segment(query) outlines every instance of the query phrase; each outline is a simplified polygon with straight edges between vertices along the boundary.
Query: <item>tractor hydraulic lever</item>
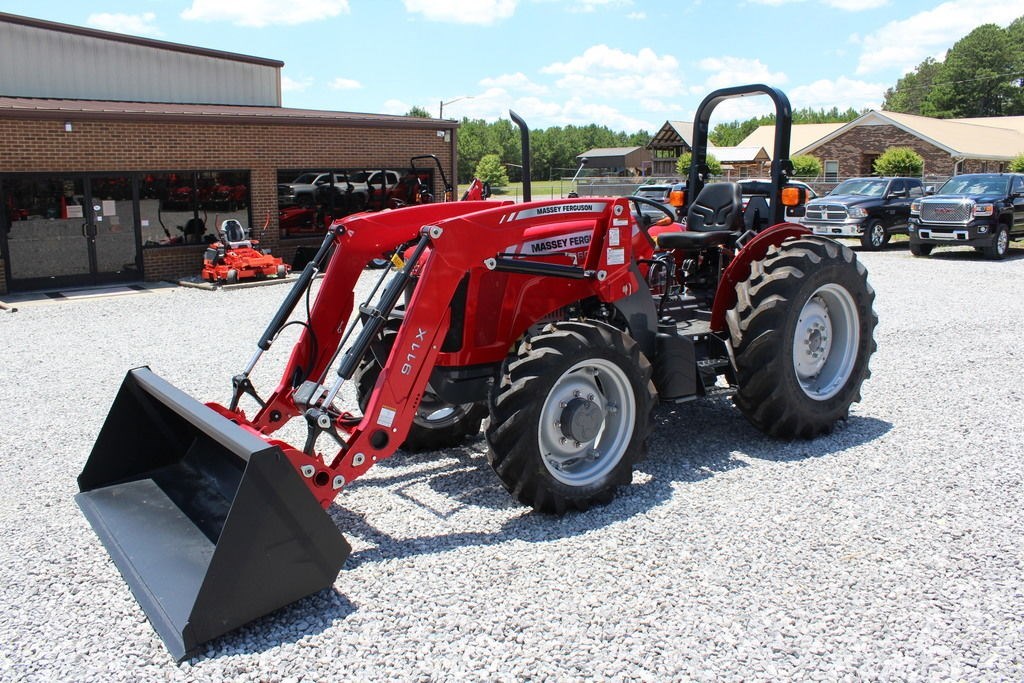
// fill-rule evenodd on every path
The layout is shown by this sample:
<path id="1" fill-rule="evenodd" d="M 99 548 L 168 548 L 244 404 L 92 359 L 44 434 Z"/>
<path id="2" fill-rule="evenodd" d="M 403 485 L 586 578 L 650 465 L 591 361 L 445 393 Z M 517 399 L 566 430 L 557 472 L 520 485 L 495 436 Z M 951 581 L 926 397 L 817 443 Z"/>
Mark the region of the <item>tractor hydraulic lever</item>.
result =
<path id="1" fill-rule="evenodd" d="M 314 258 L 310 260 L 282 303 L 257 343 L 258 348 L 242 373 L 232 378 L 233 392 L 229 407 L 231 411 L 237 410 L 239 401 L 243 394 L 251 395 L 262 407 L 266 403 L 257 395 L 249 377 L 255 366 L 264 352 L 269 349 L 299 301 L 309 288 L 339 231 L 336 227 L 332 226 L 328 231 Z"/>
<path id="2" fill-rule="evenodd" d="M 334 430 L 336 416 L 331 414 L 330 408 L 345 382 L 351 378 L 395 307 L 412 278 L 412 274 L 429 243 L 431 227 L 422 229 L 422 235 L 412 253 L 403 266 L 389 281 L 376 306 L 365 306 L 360 309 L 363 326 L 354 343 L 344 351 L 337 369 L 337 379 L 318 406 L 316 399 L 320 393 L 319 386 L 310 381 L 305 382 L 296 393 L 296 404 L 304 403 L 307 407 L 303 414 L 307 423 L 308 435 L 304 450 L 309 455 L 314 455 L 315 438 L 324 431 L 329 432 L 341 446 L 345 446 Z"/>

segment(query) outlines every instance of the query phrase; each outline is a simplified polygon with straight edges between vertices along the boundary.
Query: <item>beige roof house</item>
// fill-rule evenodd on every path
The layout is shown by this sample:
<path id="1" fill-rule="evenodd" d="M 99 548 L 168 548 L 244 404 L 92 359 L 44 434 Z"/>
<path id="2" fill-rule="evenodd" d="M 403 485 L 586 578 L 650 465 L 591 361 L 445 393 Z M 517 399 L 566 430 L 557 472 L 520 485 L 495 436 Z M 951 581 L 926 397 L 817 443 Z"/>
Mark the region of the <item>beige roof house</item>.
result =
<path id="1" fill-rule="evenodd" d="M 825 123 L 821 124 L 796 124 L 791 127 L 791 142 L 790 149 L 795 150 L 803 148 L 843 127 L 844 123 Z M 775 125 L 762 125 L 740 142 L 739 147 L 763 147 L 767 152 L 770 159 L 774 149 Z"/>

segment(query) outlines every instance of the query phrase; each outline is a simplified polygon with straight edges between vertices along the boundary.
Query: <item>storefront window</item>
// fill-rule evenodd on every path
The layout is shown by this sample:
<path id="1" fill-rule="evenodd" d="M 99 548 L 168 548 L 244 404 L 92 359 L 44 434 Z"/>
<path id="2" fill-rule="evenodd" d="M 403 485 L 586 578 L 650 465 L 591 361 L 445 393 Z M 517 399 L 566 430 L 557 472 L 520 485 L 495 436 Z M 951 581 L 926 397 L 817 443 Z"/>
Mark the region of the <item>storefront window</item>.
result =
<path id="1" fill-rule="evenodd" d="M 249 181 L 249 173 L 245 171 L 198 171 L 145 173 L 140 182 L 140 223 L 144 247 L 151 247 L 211 243 L 217 240 L 217 226 L 230 219 L 238 220 L 243 226 L 251 227 Z"/>
<path id="2" fill-rule="evenodd" d="M 278 216 L 282 237 L 298 237 L 323 234 L 334 220 L 361 211 L 372 211 L 434 201 L 432 192 L 434 168 L 422 168 L 399 170 L 384 168 L 349 168 L 328 170 L 295 169 L 278 171 Z"/>

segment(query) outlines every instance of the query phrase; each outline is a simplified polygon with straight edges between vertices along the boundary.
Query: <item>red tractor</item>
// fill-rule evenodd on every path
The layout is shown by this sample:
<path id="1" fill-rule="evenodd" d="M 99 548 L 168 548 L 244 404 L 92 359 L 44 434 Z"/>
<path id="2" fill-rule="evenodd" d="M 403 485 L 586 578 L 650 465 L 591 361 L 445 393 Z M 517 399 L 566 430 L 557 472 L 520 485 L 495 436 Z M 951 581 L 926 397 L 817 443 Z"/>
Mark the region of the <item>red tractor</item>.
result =
<path id="1" fill-rule="evenodd" d="M 219 241 L 212 244 L 205 250 L 202 277 L 209 282 L 235 284 L 241 280 L 274 276 L 282 278 L 287 275 L 289 268 L 280 258 L 274 256 L 259 246 L 259 240 L 250 237 L 249 232 L 235 219 L 224 220 L 218 230 Z"/>
<path id="2" fill-rule="evenodd" d="M 668 215 L 654 222 L 638 205 L 662 206 L 639 197 L 595 197 L 533 202 L 524 186 L 524 203 L 468 201 L 411 206 L 398 211 L 356 214 L 335 222 L 257 343 L 255 354 L 236 377 L 228 404 L 199 404 L 145 367 L 129 371 L 79 481 L 79 504 L 172 653 L 182 658 L 205 641 L 334 582 L 350 548 L 324 509 L 371 467 L 400 450 L 433 450 L 456 446 L 485 428 L 489 464 L 513 497 L 542 513 L 581 511 L 610 501 L 644 454 L 656 405 L 727 392 L 754 427 L 776 438 L 815 438 L 845 419 L 868 374 L 876 320 L 866 271 L 849 248 L 782 220 L 786 206 L 802 202 L 803 189 L 788 185 L 791 106 L 783 93 L 765 85 L 727 88 L 710 94 L 697 109 L 685 228 Z M 770 183 L 744 207 L 737 183 L 705 183 L 710 112 L 725 98 L 766 94 L 776 105 L 777 125 Z M 300 307 L 302 332 L 274 389 L 260 392 L 249 377 L 320 273 L 324 274 L 314 302 Z M 356 306 L 353 291 L 368 259 L 387 250 L 398 254 L 367 300 Z M 305 426 L 305 443 L 290 446 L 273 435 L 293 418 Z M 340 405 L 339 390 L 351 381 L 359 405 Z M 526 125 L 513 114 L 524 135 L 524 178 L 530 175 Z"/>

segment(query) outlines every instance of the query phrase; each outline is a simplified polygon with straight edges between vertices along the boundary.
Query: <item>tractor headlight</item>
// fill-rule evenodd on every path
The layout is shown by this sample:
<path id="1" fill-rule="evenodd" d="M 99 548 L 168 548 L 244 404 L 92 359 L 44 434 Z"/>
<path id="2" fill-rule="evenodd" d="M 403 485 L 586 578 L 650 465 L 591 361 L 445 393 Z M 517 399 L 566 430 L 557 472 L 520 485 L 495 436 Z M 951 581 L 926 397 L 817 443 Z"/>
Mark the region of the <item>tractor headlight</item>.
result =
<path id="1" fill-rule="evenodd" d="M 914 215 L 920 214 L 922 204 L 921 200 L 914 200 L 910 206 L 910 213 Z"/>
<path id="2" fill-rule="evenodd" d="M 973 216 L 977 217 L 982 216 L 992 216 L 994 212 L 994 205 L 991 203 L 983 203 L 979 204 L 976 204 L 973 209 Z"/>
<path id="3" fill-rule="evenodd" d="M 848 215 L 853 218 L 865 218 L 867 215 L 867 210 L 861 207 L 851 207 L 848 211 Z"/>

